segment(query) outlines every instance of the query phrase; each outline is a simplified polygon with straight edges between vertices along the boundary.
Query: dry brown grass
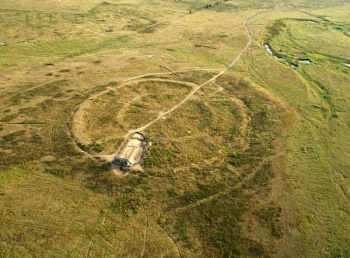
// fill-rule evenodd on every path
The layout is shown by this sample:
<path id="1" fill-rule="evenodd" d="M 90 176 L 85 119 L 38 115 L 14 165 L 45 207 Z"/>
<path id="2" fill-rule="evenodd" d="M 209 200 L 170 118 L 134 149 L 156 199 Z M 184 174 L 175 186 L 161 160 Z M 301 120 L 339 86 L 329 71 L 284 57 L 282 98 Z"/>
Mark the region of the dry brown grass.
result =
<path id="1" fill-rule="evenodd" d="M 326 6 L 329 2 L 315 1 L 305 3 L 313 8 L 301 9 L 297 6 L 276 6 L 277 1 L 220 2 L 206 8 L 207 2 L 201 1 L 194 3 L 173 1 L 145 2 L 124 0 L 105 2 L 99 5 L 99 1 L 76 1 L 50 1 L 50 5 L 41 1 L 3 1 L 0 13 L 0 74 L 0 222 L 1 226 L 0 256 L 81 256 L 94 257 L 113 256 L 224 257 L 349 256 L 349 191 L 348 187 L 349 153 L 348 89 L 349 69 L 343 64 L 347 57 L 348 35 L 346 6 L 316 9 L 315 2 Z M 253 37 L 252 45 L 232 69 L 203 87 L 176 109 L 147 127 L 145 131 L 149 145 L 143 158 L 142 169 L 131 170 L 116 176 L 107 162 L 94 159 L 79 151 L 79 147 L 91 152 L 114 153 L 129 130 L 145 125 L 186 97 L 192 89 L 223 71 L 247 45 L 249 39 L 243 22 L 250 17 L 248 25 Z M 288 61 L 280 63 L 267 54 L 261 46 L 265 40 Z M 309 57 L 313 62 L 293 70 L 288 63 L 302 57 Z M 321 23 L 304 23 L 317 18 Z M 334 38 L 340 43 L 332 48 Z M 177 73 L 171 75 L 164 67 Z"/>

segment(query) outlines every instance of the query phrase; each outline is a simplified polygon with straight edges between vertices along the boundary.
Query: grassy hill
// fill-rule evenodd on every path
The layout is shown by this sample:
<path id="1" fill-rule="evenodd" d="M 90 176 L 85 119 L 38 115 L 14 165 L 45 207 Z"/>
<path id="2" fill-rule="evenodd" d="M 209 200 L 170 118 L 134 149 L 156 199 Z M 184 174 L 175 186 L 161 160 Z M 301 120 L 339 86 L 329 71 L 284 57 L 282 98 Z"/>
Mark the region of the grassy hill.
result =
<path id="1" fill-rule="evenodd" d="M 0 99 L 0 257 L 308 257 L 350 257 L 350 225 L 350 165 L 349 100 L 350 58 L 348 48 L 350 41 L 349 1 L 148 1 L 19 1 L 2 1 L 0 8 Z M 115 153 L 128 134 L 138 128 L 145 133 L 148 144 L 140 168 L 117 173 L 102 157 Z"/>

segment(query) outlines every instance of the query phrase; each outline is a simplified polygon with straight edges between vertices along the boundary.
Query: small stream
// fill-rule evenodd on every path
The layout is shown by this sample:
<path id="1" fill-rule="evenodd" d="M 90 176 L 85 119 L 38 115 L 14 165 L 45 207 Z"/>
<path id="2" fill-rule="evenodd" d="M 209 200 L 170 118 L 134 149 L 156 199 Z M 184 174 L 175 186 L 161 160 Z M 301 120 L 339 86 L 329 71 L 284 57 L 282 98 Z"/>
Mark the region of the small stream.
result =
<path id="1" fill-rule="evenodd" d="M 269 45 L 265 43 L 264 46 L 267 52 L 272 55 L 273 53 L 273 52 Z"/>
<path id="2" fill-rule="evenodd" d="M 268 44 L 265 43 L 264 46 L 267 52 L 268 53 L 274 57 L 272 58 L 274 58 L 279 61 L 281 62 L 285 62 L 286 60 L 283 58 L 273 54 L 273 52 L 271 48 Z"/>
<path id="3" fill-rule="evenodd" d="M 311 62 L 311 60 L 306 58 L 304 59 L 299 59 L 298 62 L 302 64 L 310 64 Z"/>
<path id="4" fill-rule="evenodd" d="M 281 62 L 285 62 L 287 61 L 283 58 L 278 56 L 279 55 L 274 54 L 274 52 L 269 44 L 265 43 L 264 42 L 264 46 L 265 50 L 277 60 Z M 299 65 L 300 64 L 310 64 L 312 63 L 311 59 L 307 58 L 301 58 L 297 60 L 297 63 L 290 63 L 290 66 L 292 69 L 296 69 Z M 350 67 L 350 63 L 345 63 L 346 66 Z"/>
<path id="5" fill-rule="evenodd" d="M 277 60 L 281 62 L 285 62 L 286 60 L 282 58 L 275 55 L 273 57 Z"/>
<path id="6" fill-rule="evenodd" d="M 282 58 L 277 56 L 276 54 L 275 56 L 271 48 L 268 44 L 265 43 L 264 46 L 267 52 L 271 55 L 273 55 L 273 59 L 274 58 L 279 61 L 281 62 L 285 62 L 286 60 Z"/>

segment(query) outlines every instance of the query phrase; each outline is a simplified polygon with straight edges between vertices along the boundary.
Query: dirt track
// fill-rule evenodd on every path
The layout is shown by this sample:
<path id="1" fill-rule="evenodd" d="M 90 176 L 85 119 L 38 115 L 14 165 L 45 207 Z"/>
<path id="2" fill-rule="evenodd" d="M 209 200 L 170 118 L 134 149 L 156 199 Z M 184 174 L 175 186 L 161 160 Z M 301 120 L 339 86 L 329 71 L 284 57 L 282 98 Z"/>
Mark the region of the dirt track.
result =
<path id="1" fill-rule="evenodd" d="M 219 77 L 225 73 L 237 63 L 241 58 L 244 53 L 248 50 L 252 43 L 252 35 L 249 28 L 248 24 L 247 24 L 250 19 L 254 18 L 254 17 L 259 14 L 255 14 L 244 21 L 244 25 L 248 35 L 249 39 L 245 47 L 239 54 L 230 64 L 227 68 L 223 70 L 213 77 L 195 88 L 180 102 L 167 111 L 161 114 L 155 119 L 148 123 L 147 124 L 135 129 L 130 130 L 127 134 L 125 138 L 127 139 L 131 134 L 136 132 L 139 131 L 141 132 L 146 130 L 149 127 L 159 120 L 165 117 L 177 109 L 184 104 L 199 90 L 204 86 L 212 82 L 213 82 Z"/>
<path id="2" fill-rule="evenodd" d="M 129 130 L 124 136 L 125 140 L 123 143 L 128 140 L 131 134 L 138 132 L 144 132 L 148 128 L 161 119 L 172 113 L 184 104 L 193 97 L 193 95 L 206 85 L 213 82 L 219 77 L 225 73 L 235 65 L 248 50 L 252 44 L 253 40 L 252 34 L 248 25 L 248 21 L 252 19 L 258 15 L 268 11 L 266 10 L 255 14 L 251 16 L 242 22 L 244 26 L 249 39 L 247 43 L 244 48 L 238 55 L 226 68 L 221 70 L 214 76 L 205 82 L 199 85 L 187 82 L 181 81 L 161 79 L 147 79 L 144 77 L 150 76 L 154 76 L 180 72 L 197 70 L 200 71 L 204 70 L 209 71 L 214 71 L 219 69 L 185 69 L 177 71 L 158 73 L 152 73 L 135 76 L 124 80 L 116 87 L 109 87 L 105 90 L 96 94 L 96 95 L 90 97 L 88 101 L 81 104 L 76 114 L 83 112 L 86 107 L 89 106 L 90 101 L 96 99 L 107 92 L 111 90 L 115 90 L 122 87 L 126 85 L 125 83 L 133 81 L 134 82 L 157 81 L 171 81 L 171 82 L 189 85 L 193 88 L 191 92 L 182 100 L 167 111 L 161 113 L 158 117 L 146 124 L 137 128 Z M 76 133 L 75 136 L 79 142 L 80 141 L 79 137 Z M 80 113 L 80 119 L 83 117 Z"/>

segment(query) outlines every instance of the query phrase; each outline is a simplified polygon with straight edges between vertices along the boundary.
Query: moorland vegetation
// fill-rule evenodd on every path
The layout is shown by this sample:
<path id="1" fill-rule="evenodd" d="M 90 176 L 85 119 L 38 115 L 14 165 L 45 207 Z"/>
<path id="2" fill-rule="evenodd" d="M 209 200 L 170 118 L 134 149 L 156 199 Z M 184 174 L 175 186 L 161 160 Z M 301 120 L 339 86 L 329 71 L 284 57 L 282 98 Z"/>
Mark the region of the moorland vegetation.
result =
<path id="1" fill-rule="evenodd" d="M 321 0 L 207 1 L 167 1 L 109 0 L 61 1 L 3 0 L 0 6 L 0 99 L 0 257 L 106 257 L 350 257 L 350 225 L 350 91 L 349 87 L 350 71 L 350 4 L 348 0 L 326 1 Z M 148 144 L 142 159 L 141 169 L 130 169 L 123 175 L 114 173 L 110 164 L 101 157 L 115 153 L 127 136 L 139 128 L 145 133 Z"/>

